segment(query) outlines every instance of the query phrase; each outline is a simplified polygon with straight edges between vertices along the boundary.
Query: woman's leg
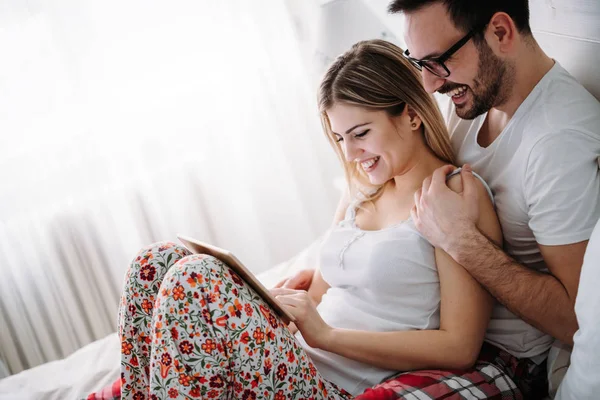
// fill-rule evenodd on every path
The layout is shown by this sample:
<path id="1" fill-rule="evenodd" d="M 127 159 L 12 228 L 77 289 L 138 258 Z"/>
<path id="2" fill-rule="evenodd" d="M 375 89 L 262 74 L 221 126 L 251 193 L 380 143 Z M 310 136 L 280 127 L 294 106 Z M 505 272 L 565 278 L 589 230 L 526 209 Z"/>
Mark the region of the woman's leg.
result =
<path id="1" fill-rule="evenodd" d="M 175 263 L 191 253 L 183 247 L 170 242 L 161 242 L 149 246 L 141 250 L 131 263 L 126 275 L 119 311 L 118 324 L 122 347 L 121 352 L 121 375 L 122 383 L 121 394 L 123 399 L 132 399 L 140 400 L 148 398 L 149 372 L 149 364 L 152 330 L 152 318 L 155 301 L 162 281 L 167 272 Z"/>
<path id="2" fill-rule="evenodd" d="M 351 397 L 321 377 L 304 351 L 287 328 L 259 296 L 228 267 L 214 257 L 202 255 L 191 255 L 177 262 L 168 272 L 163 281 L 156 303 L 153 320 L 153 331 L 150 373 L 150 391 L 152 399 L 177 398 L 253 399 L 342 399 Z"/>

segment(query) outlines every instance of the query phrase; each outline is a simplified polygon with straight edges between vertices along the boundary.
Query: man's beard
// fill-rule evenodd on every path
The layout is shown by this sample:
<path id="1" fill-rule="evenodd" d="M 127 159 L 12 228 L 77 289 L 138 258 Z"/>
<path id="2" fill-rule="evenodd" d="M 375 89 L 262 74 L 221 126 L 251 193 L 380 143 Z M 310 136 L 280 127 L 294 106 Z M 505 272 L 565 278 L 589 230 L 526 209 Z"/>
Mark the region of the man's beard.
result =
<path id="1" fill-rule="evenodd" d="M 514 66 L 508 62 L 502 60 L 496 56 L 486 42 L 483 40 L 476 45 L 479 50 L 479 54 L 478 73 L 473 83 L 473 87 L 469 86 L 467 90 L 471 95 L 472 99 L 472 104 L 469 109 L 466 104 L 455 105 L 456 114 L 461 118 L 471 120 L 489 111 L 492 107 L 496 107 L 504 103 L 507 99 L 514 82 Z M 465 85 L 449 82 L 437 90 L 441 93 L 446 93 L 454 89 Z"/>

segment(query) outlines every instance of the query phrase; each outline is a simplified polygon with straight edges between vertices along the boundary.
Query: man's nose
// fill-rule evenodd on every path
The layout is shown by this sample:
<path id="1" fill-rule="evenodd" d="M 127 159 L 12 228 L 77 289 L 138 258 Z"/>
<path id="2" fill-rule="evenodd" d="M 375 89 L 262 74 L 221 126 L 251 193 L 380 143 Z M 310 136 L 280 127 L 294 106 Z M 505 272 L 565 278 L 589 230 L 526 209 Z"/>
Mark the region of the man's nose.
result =
<path id="1" fill-rule="evenodd" d="M 445 83 L 445 79 L 438 76 L 434 74 L 424 67 L 421 72 L 422 72 L 423 85 L 425 89 L 428 93 L 434 93 Z"/>

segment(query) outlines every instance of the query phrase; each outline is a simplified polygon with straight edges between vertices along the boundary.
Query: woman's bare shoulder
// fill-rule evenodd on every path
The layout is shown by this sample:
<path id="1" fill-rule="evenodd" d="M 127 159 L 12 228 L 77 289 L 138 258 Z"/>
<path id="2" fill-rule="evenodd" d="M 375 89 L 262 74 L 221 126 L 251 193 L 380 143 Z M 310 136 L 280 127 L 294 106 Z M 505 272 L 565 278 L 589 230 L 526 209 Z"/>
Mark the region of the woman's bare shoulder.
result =
<path id="1" fill-rule="evenodd" d="M 481 179 L 476 176 L 473 176 L 473 180 L 476 186 L 479 208 L 479 217 L 477 225 L 485 234 L 497 244 L 501 246 L 502 240 L 502 235 L 501 230 L 490 194 L 488 190 Z M 463 192 L 463 181 L 462 174 L 458 173 L 447 180 L 448 187 L 459 194 Z"/>

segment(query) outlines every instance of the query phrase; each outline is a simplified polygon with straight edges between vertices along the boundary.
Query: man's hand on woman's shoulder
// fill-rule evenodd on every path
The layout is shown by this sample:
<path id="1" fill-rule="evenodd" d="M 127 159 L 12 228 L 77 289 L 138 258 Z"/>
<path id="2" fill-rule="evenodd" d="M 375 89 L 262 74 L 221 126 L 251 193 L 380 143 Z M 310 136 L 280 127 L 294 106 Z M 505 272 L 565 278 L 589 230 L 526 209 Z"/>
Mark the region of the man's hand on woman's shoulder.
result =
<path id="1" fill-rule="evenodd" d="M 463 166 L 460 177 L 454 178 L 447 182 L 447 176 L 456 168 L 450 164 L 437 169 L 432 176 L 425 179 L 422 186 L 414 195 L 415 203 L 411 211 L 411 215 L 417 229 L 436 247 L 442 248 L 448 253 L 454 239 L 471 230 L 476 229 L 476 225 L 479 218 L 479 192 L 485 192 L 484 188 L 472 174 L 471 168 L 467 165 Z"/>

